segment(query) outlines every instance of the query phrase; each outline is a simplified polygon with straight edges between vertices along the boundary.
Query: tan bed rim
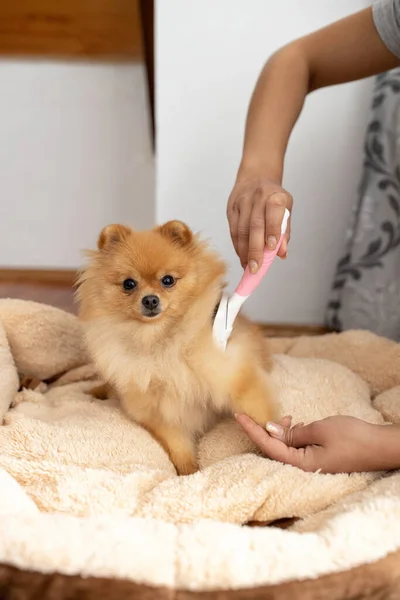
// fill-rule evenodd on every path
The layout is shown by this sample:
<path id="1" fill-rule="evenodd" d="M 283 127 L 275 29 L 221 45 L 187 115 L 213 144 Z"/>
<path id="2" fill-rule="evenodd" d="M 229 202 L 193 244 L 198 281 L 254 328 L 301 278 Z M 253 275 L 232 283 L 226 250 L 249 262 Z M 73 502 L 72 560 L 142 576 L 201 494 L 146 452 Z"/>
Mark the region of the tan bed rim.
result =
<path id="1" fill-rule="evenodd" d="M 18 569 L 12 566 L 0 565 L 0 600 L 98 600 L 257 600 L 354 600 L 358 599 L 375 600 L 397 600 L 400 596 L 400 550 L 374 563 L 363 565 L 347 571 L 300 582 L 291 582 L 278 585 L 233 591 L 197 592 L 182 591 L 163 588 L 154 588 L 124 580 L 74 576 L 67 576 L 56 573 L 52 574 L 45 574 Z"/>

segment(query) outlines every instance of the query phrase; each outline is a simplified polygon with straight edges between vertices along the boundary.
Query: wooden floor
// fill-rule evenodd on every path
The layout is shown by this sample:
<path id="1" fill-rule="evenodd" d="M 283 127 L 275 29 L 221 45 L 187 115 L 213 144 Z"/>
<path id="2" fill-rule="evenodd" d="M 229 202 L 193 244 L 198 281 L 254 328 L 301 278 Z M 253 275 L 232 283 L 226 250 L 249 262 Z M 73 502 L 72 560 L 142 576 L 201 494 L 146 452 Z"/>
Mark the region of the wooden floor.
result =
<path id="1" fill-rule="evenodd" d="M 0 298 L 16 298 L 40 302 L 48 304 L 76 314 L 77 310 L 74 300 L 74 294 L 72 286 L 57 282 L 51 283 L 35 283 L 31 281 L 22 282 L 21 280 L 10 282 L 0 280 Z M 302 335 L 318 335 L 327 333 L 327 329 L 322 326 L 313 326 L 289 324 L 263 324 L 262 327 L 268 337 L 294 337 Z"/>

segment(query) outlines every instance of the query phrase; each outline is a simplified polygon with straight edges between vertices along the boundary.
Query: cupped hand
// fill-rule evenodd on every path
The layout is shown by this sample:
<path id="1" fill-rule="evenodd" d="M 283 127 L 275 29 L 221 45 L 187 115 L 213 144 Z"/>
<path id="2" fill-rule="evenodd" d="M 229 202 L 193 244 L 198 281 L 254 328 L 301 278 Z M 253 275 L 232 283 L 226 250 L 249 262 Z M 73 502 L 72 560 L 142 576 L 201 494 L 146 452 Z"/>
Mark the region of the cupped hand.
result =
<path id="1" fill-rule="evenodd" d="M 291 417 L 285 417 L 280 424 L 268 423 L 265 430 L 246 415 L 242 414 L 235 416 L 238 422 L 251 440 L 258 446 L 267 457 L 277 461 L 298 467 L 305 471 L 331 473 L 344 473 L 385 470 L 393 468 L 390 464 L 390 459 L 384 450 L 387 439 L 387 426 L 371 424 L 356 418 L 348 416 L 334 416 L 305 425 L 301 423 L 291 427 Z"/>

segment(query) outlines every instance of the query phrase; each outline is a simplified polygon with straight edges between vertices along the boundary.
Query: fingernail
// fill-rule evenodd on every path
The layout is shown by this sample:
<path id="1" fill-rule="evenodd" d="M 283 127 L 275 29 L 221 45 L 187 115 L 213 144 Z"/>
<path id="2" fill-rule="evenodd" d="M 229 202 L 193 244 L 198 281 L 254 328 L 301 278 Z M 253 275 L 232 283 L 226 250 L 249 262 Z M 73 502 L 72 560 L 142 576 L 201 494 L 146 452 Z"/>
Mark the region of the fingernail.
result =
<path id="1" fill-rule="evenodd" d="M 283 436 L 284 430 L 285 429 L 281 426 L 271 422 L 268 422 L 266 426 L 266 430 L 269 432 L 278 436 Z"/>
<path id="2" fill-rule="evenodd" d="M 249 270 L 251 274 L 256 274 L 259 268 L 257 262 L 254 260 L 250 260 L 249 263 Z"/>
<path id="3" fill-rule="evenodd" d="M 269 250 L 273 250 L 275 249 L 277 244 L 277 240 L 275 236 L 269 236 L 267 240 L 267 245 Z"/>

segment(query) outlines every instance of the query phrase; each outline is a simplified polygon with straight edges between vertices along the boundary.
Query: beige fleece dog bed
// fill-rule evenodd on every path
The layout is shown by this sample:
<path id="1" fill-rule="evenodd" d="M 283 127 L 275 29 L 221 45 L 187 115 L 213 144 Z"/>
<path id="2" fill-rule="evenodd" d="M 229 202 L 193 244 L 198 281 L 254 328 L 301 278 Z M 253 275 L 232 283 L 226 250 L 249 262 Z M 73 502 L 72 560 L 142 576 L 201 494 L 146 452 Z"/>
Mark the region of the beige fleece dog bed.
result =
<path id="1" fill-rule="evenodd" d="M 122 581 L 162 589 L 194 591 L 253 589 L 256 595 L 258 588 L 333 574 L 379 560 L 400 548 L 400 474 L 385 477 L 379 474 L 330 475 L 310 474 L 260 457 L 232 420 L 224 422 L 204 437 L 199 446 L 200 472 L 190 477 L 177 477 L 167 455 L 148 433 L 124 417 L 115 401 L 95 401 L 86 394 L 95 381 L 94 369 L 87 363 L 79 324 L 74 316 L 44 305 L 15 300 L 0 300 L 0 410 L 5 424 L 0 429 L 0 563 L 18 568 L 21 578 L 27 570 L 42 574 L 54 573 Z M 276 355 L 272 375 L 281 400 L 282 413 L 292 414 L 295 420 L 308 421 L 334 414 L 348 414 L 376 423 L 400 421 L 400 346 L 365 332 L 349 332 L 344 334 L 294 340 L 277 340 L 270 342 Z M 288 529 L 241 527 L 248 522 L 267 523 L 293 516 L 301 519 Z M 21 375 L 29 376 L 31 389 L 19 391 Z M 108 597 L 120 598 L 116 587 Z"/>

